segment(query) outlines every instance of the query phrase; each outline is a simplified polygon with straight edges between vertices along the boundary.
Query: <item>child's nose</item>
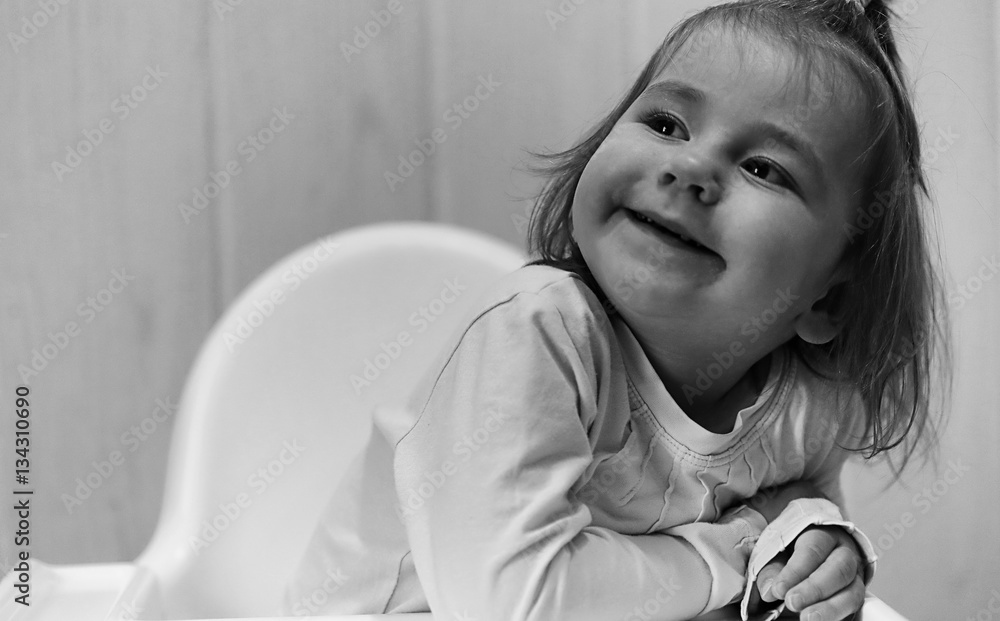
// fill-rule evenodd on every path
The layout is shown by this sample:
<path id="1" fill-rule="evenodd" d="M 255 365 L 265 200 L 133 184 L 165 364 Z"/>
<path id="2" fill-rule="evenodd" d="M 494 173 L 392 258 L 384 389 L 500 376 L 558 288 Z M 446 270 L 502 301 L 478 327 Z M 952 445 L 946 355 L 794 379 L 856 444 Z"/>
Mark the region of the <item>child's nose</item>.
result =
<path id="1" fill-rule="evenodd" d="M 668 162 L 663 167 L 659 175 L 658 184 L 661 188 L 676 192 L 688 192 L 701 203 L 708 205 L 713 205 L 721 199 L 722 187 L 717 178 L 715 167 L 710 159 L 702 155 L 691 153 L 682 154 L 678 153 Z"/>

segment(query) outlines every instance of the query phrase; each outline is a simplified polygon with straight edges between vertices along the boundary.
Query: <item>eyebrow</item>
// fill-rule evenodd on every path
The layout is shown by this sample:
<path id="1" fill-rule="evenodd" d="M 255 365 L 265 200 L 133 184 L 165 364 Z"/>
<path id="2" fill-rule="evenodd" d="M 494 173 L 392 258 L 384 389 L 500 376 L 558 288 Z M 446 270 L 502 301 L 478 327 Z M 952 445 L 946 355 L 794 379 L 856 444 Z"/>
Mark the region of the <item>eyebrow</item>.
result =
<path id="1" fill-rule="evenodd" d="M 751 131 L 762 134 L 771 138 L 795 152 L 803 158 L 809 166 L 813 168 L 815 173 L 822 182 L 825 178 L 821 161 L 810 143 L 788 129 L 767 121 L 756 121 L 751 126 Z"/>
<path id="2" fill-rule="evenodd" d="M 706 97 L 704 92 L 688 84 L 674 80 L 669 79 L 650 85 L 642 94 L 642 96 L 677 97 L 691 103 L 701 103 L 705 101 Z"/>

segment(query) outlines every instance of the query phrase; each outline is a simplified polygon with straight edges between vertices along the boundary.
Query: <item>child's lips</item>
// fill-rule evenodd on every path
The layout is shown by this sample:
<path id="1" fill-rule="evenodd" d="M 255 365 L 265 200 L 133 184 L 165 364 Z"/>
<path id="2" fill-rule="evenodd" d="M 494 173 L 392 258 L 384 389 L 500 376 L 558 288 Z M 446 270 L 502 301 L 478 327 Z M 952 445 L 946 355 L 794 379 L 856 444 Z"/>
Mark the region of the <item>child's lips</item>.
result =
<path id="1" fill-rule="evenodd" d="M 641 226 L 651 229 L 660 237 L 672 245 L 688 249 L 693 252 L 710 256 L 721 259 L 719 254 L 689 233 L 683 226 L 678 223 L 666 221 L 654 214 L 648 214 L 626 208 L 629 217 Z"/>

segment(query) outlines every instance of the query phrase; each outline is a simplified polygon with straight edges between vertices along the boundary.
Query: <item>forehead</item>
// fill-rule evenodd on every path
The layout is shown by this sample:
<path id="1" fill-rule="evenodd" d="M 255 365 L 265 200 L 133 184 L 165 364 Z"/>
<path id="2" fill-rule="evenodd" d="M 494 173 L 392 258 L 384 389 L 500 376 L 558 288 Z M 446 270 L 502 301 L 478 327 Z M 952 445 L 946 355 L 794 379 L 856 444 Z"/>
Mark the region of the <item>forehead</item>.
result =
<path id="1" fill-rule="evenodd" d="M 685 78 L 725 90 L 739 89 L 741 96 L 751 96 L 773 107 L 785 107 L 805 104 L 820 111 L 837 112 L 825 108 L 840 106 L 842 112 L 861 102 L 863 91 L 843 62 L 819 48 L 798 47 L 790 40 L 781 40 L 778 34 L 766 35 L 731 25 L 709 24 L 690 35 L 671 53 L 654 82 L 668 76 Z"/>

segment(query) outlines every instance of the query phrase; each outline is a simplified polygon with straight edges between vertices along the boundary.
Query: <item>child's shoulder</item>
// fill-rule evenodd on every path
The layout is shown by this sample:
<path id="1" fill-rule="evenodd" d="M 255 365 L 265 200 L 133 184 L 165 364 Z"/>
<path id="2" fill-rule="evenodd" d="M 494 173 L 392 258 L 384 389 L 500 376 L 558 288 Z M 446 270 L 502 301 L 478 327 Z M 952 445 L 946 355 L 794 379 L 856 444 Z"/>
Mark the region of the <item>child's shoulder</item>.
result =
<path id="1" fill-rule="evenodd" d="M 581 363 L 588 373 L 599 374 L 610 368 L 614 348 L 612 331 L 597 296 L 576 274 L 553 267 L 540 265 L 527 265 L 501 277 L 480 294 L 460 322 L 463 328 L 452 334 L 450 343 L 441 352 L 440 359 L 430 364 L 422 387 L 414 391 L 411 403 L 413 411 L 422 411 L 448 365 L 457 360 L 472 360 L 471 366 L 488 366 L 491 361 L 501 361 L 511 369 L 523 370 L 534 365 L 539 367 L 557 357 L 561 363 L 570 361 Z"/>
<path id="2" fill-rule="evenodd" d="M 577 274 L 551 266 L 531 264 L 524 266 L 500 279 L 486 292 L 479 305 L 480 317 L 501 307 L 524 316 L 529 316 L 535 313 L 557 313 L 566 320 L 595 320 L 599 323 L 606 323 L 607 316 L 597 296 Z"/>
<path id="3" fill-rule="evenodd" d="M 498 296 L 507 293 L 513 295 L 520 292 L 534 293 L 538 294 L 545 292 L 552 294 L 576 295 L 585 293 L 593 296 L 593 292 L 589 289 L 578 275 L 569 271 L 548 265 L 534 264 L 528 264 L 500 278 L 492 289 Z"/>
<path id="4" fill-rule="evenodd" d="M 851 382 L 839 381 L 832 377 L 832 372 L 824 369 L 809 361 L 796 352 L 787 351 L 786 355 L 790 364 L 794 368 L 795 386 L 793 392 L 795 401 L 801 401 L 801 416 L 807 432 L 822 436 L 831 436 L 841 443 L 848 445 L 854 445 L 862 441 L 866 433 L 866 418 L 859 388 Z"/>
<path id="5" fill-rule="evenodd" d="M 496 340 L 495 344 L 532 341 L 536 344 L 563 342 L 579 350 L 608 350 L 614 338 L 608 315 L 594 291 L 576 273 L 550 266 L 533 264 L 524 266 L 500 278 L 478 297 L 464 323 L 466 329 L 459 341 L 470 331 L 476 333 L 487 332 L 507 337 Z"/>

